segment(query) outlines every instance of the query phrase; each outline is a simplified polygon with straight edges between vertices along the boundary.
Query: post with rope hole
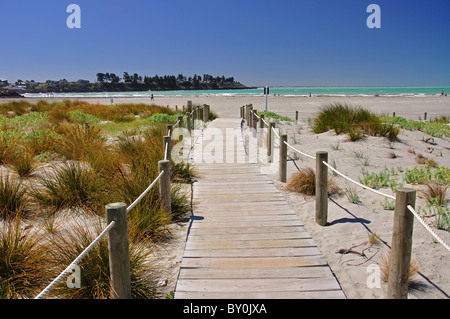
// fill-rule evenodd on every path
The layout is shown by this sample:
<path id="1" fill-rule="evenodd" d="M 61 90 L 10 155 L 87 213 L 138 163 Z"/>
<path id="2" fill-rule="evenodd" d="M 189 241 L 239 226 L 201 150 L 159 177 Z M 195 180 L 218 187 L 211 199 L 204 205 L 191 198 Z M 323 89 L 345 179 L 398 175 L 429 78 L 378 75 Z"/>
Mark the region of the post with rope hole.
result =
<path id="1" fill-rule="evenodd" d="M 276 128 L 275 127 L 275 123 L 271 121 L 269 124 L 267 138 L 267 155 L 268 163 L 272 163 L 273 157 L 274 144 L 273 137 L 273 133 L 272 129 Z"/>
<path id="2" fill-rule="evenodd" d="M 284 143 L 287 142 L 287 136 L 285 133 L 284 135 L 280 135 L 280 139 L 279 144 L 280 144 L 279 151 L 280 156 L 279 165 L 279 181 L 285 183 L 287 178 L 287 145 Z"/>
<path id="3" fill-rule="evenodd" d="M 388 284 L 387 299 L 407 299 L 408 295 L 408 288 L 410 265 L 412 249 L 412 240 L 414 216 L 406 206 L 411 205 L 414 209 L 416 198 L 416 191 L 408 188 L 399 188 L 396 193 L 396 197 L 391 252 L 389 266 Z"/>
<path id="4" fill-rule="evenodd" d="M 316 152 L 316 165 L 315 188 L 316 203 L 315 208 L 315 220 L 318 225 L 324 226 L 327 224 L 328 208 L 328 192 L 327 188 L 328 174 L 328 167 L 322 163 L 324 162 L 328 162 L 328 152 L 322 151 Z"/>
<path id="5" fill-rule="evenodd" d="M 112 203 L 105 206 L 108 226 L 113 221 L 115 221 L 115 225 L 110 230 L 108 235 L 109 263 L 111 282 L 111 299 L 131 299 L 131 278 L 130 271 L 129 248 L 128 236 L 127 217 L 127 205 L 124 203 Z"/>
<path id="6" fill-rule="evenodd" d="M 162 160 L 158 162 L 159 173 L 160 171 L 160 174 L 163 170 L 164 172 L 159 181 L 159 191 L 160 195 L 161 207 L 168 213 L 172 212 L 171 211 L 171 196 L 170 175 L 171 175 L 170 168 L 170 161 L 168 160 Z"/>
<path id="7" fill-rule="evenodd" d="M 169 161 L 169 163 L 172 159 L 171 154 L 171 146 L 172 141 L 171 136 L 164 136 L 163 139 L 163 145 L 164 155 L 164 159 Z"/>

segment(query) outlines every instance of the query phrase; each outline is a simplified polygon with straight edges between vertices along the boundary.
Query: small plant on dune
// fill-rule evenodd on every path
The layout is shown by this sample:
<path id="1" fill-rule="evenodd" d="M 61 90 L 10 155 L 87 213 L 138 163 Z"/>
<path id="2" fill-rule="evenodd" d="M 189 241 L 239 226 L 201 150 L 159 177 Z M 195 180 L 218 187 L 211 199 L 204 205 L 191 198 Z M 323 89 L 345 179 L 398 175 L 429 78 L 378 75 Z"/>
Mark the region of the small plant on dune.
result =
<path id="1" fill-rule="evenodd" d="M 315 196 L 315 172 L 312 168 L 308 167 L 302 169 L 298 172 L 293 174 L 287 183 L 283 190 L 291 191 L 303 194 L 307 196 Z M 341 191 L 334 179 L 330 177 L 328 180 L 328 195 L 338 194 Z"/>
<path id="2" fill-rule="evenodd" d="M 79 263 L 81 279 L 81 288 L 68 288 L 65 282 L 62 282 L 51 291 L 51 295 L 59 298 L 74 299 L 109 299 L 111 295 L 108 243 L 107 239 L 103 238 Z M 101 221 L 97 219 L 92 224 L 92 221 L 88 222 L 77 221 L 71 228 L 64 232 L 60 232 L 51 237 L 48 247 L 52 249 L 52 253 L 50 263 L 55 277 L 67 267 L 98 235 L 104 228 Z M 130 260 L 131 288 L 132 298 L 137 299 L 143 298 L 147 299 L 155 297 L 155 289 L 156 285 L 155 280 L 151 277 L 152 267 L 149 263 L 149 259 L 151 251 L 144 244 L 130 242 Z"/>
<path id="3" fill-rule="evenodd" d="M 26 196 L 26 190 L 21 181 L 14 179 L 9 176 L 4 176 L 0 175 L 0 217 L 4 218 L 10 216 L 14 215 L 19 214 L 25 210 L 27 201 Z"/>
<path id="4" fill-rule="evenodd" d="M 0 233 L 0 299 L 16 299 L 31 298 L 35 296 L 49 278 L 47 259 L 48 254 L 41 244 L 43 240 L 42 236 L 35 231 L 22 225 L 20 217 L 16 217 L 1 222 Z"/>
<path id="5" fill-rule="evenodd" d="M 357 204 L 361 203 L 360 202 L 360 200 L 356 187 L 350 186 L 348 183 L 347 185 L 347 190 L 345 193 L 346 196 L 350 203 Z"/>

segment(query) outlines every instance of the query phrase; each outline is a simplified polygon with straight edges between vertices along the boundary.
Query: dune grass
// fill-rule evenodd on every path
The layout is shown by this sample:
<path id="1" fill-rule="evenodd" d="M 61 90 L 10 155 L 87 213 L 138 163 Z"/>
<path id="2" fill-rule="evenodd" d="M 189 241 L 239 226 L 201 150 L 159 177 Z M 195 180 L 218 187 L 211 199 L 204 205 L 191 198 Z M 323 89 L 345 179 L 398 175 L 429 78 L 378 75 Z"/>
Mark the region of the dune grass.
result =
<path id="1" fill-rule="evenodd" d="M 315 196 L 315 172 L 311 167 L 306 167 L 295 173 L 288 179 L 286 186 L 282 189 L 285 190 L 303 194 L 306 196 Z M 338 194 L 341 190 L 337 184 L 337 182 L 332 177 L 328 177 L 328 195 Z"/>
<path id="2" fill-rule="evenodd" d="M 322 133 L 333 129 L 337 135 L 344 134 L 348 134 L 350 140 L 355 141 L 362 138 L 366 135 L 373 136 L 378 136 L 385 137 L 391 141 L 395 141 L 400 130 L 392 124 L 387 124 L 383 122 L 379 116 L 363 108 L 351 106 L 346 104 L 335 103 L 322 107 L 321 111 L 318 116 L 314 119 L 312 127 L 314 133 Z"/>
<path id="3" fill-rule="evenodd" d="M 35 262 L 36 269 L 31 269 L 27 263 L 17 263 L 17 271 L 0 269 L 0 298 L 28 298 L 38 293 L 98 235 L 101 226 L 98 220 L 104 218 L 104 205 L 113 202 L 124 202 L 130 205 L 158 175 L 158 161 L 164 158 L 162 140 L 167 131 L 165 124 L 150 123 L 144 120 L 154 115 L 175 119 L 175 112 L 167 107 L 141 104 L 100 105 L 77 101 L 69 101 L 50 103 L 42 101 L 32 104 L 25 101 L 16 101 L 11 103 L 0 104 L 0 163 L 6 171 L 0 178 L 0 222 L 5 223 L 15 216 L 22 222 L 24 213 L 32 211 L 42 226 L 41 232 L 28 232 L 30 247 L 28 251 L 31 263 Z M 153 242 L 168 237 L 167 226 L 180 218 L 191 207 L 182 185 L 191 181 L 195 171 L 186 163 L 172 164 L 172 211 L 168 213 L 160 207 L 158 187 L 154 187 L 128 215 L 132 280 L 132 293 L 135 298 L 155 298 L 155 270 L 147 263 Z M 103 241 L 82 264 L 82 289 L 68 290 L 64 283 L 54 291 L 53 298 L 110 298 L 107 243 Z M 80 224 L 68 230 L 62 225 L 79 219 L 73 216 L 56 227 L 56 216 L 64 211 L 77 212 L 90 220 L 88 224 Z M 21 248 L 10 240 L 10 255 L 19 254 Z M 11 236 L 11 227 L 2 227 L 2 239 Z M 47 166 L 37 174 L 33 174 L 42 160 Z M 32 249 L 40 252 L 40 262 L 34 261 Z M 51 270 L 51 274 L 39 272 L 39 279 L 31 276 L 41 270 Z M 44 240 L 37 235 L 44 233 L 51 236 Z M 16 275 L 20 277 L 16 285 Z"/>

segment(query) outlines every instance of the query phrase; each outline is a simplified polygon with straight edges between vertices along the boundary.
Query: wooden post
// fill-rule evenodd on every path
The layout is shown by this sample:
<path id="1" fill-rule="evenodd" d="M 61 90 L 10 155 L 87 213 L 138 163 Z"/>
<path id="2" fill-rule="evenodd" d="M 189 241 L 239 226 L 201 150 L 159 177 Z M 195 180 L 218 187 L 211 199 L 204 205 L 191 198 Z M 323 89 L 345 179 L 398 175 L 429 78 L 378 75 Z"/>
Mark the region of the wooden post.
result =
<path id="1" fill-rule="evenodd" d="M 396 112 L 393 112 L 393 117 L 396 117 Z"/>
<path id="2" fill-rule="evenodd" d="M 296 115 L 295 122 L 297 125 L 298 121 L 298 111 L 296 111 Z"/>
<path id="3" fill-rule="evenodd" d="M 108 235 L 109 263 L 111 282 L 111 299 L 131 299 L 131 278 L 130 271 L 129 248 L 128 238 L 127 217 L 127 205 L 124 203 L 112 203 L 105 206 L 108 226 L 114 220 L 115 224 L 110 230 Z"/>
<path id="4" fill-rule="evenodd" d="M 240 108 L 240 115 L 241 119 L 245 119 L 245 107 L 243 106 L 241 107 Z"/>
<path id="5" fill-rule="evenodd" d="M 280 135 L 280 139 L 279 143 L 280 145 L 279 152 L 280 156 L 279 163 L 279 181 L 284 183 L 285 181 L 286 183 L 287 175 L 287 145 L 284 143 L 287 142 L 287 135 Z"/>
<path id="6" fill-rule="evenodd" d="M 248 127 L 251 128 L 253 127 L 253 108 L 251 105 L 249 108 L 248 123 Z"/>
<path id="7" fill-rule="evenodd" d="M 260 117 L 259 124 L 259 128 L 258 141 L 258 145 L 261 147 L 265 146 L 264 145 L 264 131 L 265 126 L 264 121 L 264 114 L 261 114 Z"/>
<path id="8" fill-rule="evenodd" d="M 193 114 L 192 116 L 193 128 L 195 131 L 196 127 L 197 111 L 198 110 L 194 109 L 192 114 Z"/>
<path id="9" fill-rule="evenodd" d="M 183 116 L 178 116 L 178 128 L 183 128 Z"/>
<path id="10" fill-rule="evenodd" d="M 322 163 L 323 161 L 328 162 L 328 153 L 323 151 L 316 152 L 316 168 L 315 191 L 316 200 L 315 213 L 315 220 L 318 225 L 324 226 L 327 224 L 328 206 L 328 195 L 327 191 L 328 171 L 328 167 Z"/>
<path id="11" fill-rule="evenodd" d="M 273 150 L 274 146 L 273 139 L 273 134 L 272 130 L 275 126 L 275 123 L 273 122 L 269 122 L 268 132 L 267 137 L 267 149 L 268 163 L 272 163 L 273 155 Z"/>
<path id="12" fill-rule="evenodd" d="M 396 193 L 396 199 L 394 217 L 394 224 L 393 228 L 391 252 L 389 266 L 388 287 L 387 298 L 392 299 L 407 299 L 408 293 L 408 287 L 410 266 L 412 247 L 412 239 L 414 216 L 406 206 L 410 205 L 415 208 L 416 190 L 405 188 L 399 188 Z"/>
<path id="13" fill-rule="evenodd" d="M 165 209 L 167 213 L 171 213 L 171 196 L 170 175 L 171 175 L 170 168 L 170 161 L 166 160 L 162 160 L 158 162 L 159 173 L 160 172 L 164 171 L 164 173 L 161 177 L 159 181 L 159 190 L 161 201 L 161 206 Z"/>
<path id="14" fill-rule="evenodd" d="M 258 119 L 256 115 L 257 115 L 257 111 L 255 108 L 252 112 L 252 122 L 253 136 L 256 137 L 257 131 L 257 123 Z"/>
<path id="15" fill-rule="evenodd" d="M 187 104 L 188 112 L 189 110 L 192 111 L 192 101 L 190 100 L 187 101 Z"/>
<path id="16" fill-rule="evenodd" d="M 171 155 L 172 141 L 171 136 L 164 136 L 163 138 L 163 142 L 164 158 L 170 162 L 172 160 Z M 166 156 L 167 153 L 167 158 Z"/>
<path id="17" fill-rule="evenodd" d="M 209 114 L 208 109 L 208 105 L 204 105 L 203 110 L 203 122 L 206 123 L 208 122 Z"/>
<path id="18" fill-rule="evenodd" d="M 190 133 L 191 131 L 191 115 L 188 111 L 188 113 L 186 113 L 186 119 L 187 117 L 186 121 L 187 129 Z"/>
<path id="19" fill-rule="evenodd" d="M 167 125 L 167 127 L 168 135 L 171 136 L 173 131 L 173 125 Z"/>
<path id="20" fill-rule="evenodd" d="M 427 119 L 427 112 L 425 112 L 424 115 L 424 121 L 428 120 Z"/>

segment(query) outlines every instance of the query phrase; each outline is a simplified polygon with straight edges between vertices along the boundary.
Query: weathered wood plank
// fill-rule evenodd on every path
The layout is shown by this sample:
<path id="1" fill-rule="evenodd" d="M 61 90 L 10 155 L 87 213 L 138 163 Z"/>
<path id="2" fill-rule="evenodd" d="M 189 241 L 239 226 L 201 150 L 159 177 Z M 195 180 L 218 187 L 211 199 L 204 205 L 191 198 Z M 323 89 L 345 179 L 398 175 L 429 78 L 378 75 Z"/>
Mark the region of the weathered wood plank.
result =
<path id="1" fill-rule="evenodd" d="M 203 241 L 197 240 L 191 240 L 186 243 L 185 249 L 193 250 L 194 249 L 223 249 L 244 248 L 242 249 L 251 248 L 257 248 L 298 247 L 315 247 L 316 245 L 314 241 L 310 238 L 289 238 L 287 239 L 270 239 L 248 240 L 207 240 Z"/>
<path id="2" fill-rule="evenodd" d="M 193 236 L 203 235 L 222 234 L 247 234 L 270 233 L 281 233 L 304 232 L 305 230 L 303 226 L 271 226 L 267 227 L 240 227 L 226 228 L 222 227 L 208 228 L 190 228 L 189 234 Z"/>
<path id="3" fill-rule="evenodd" d="M 233 280 L 221 279 L 195 279 L 193 280 L 187 279 L 180 281 L 180 285 L 177 286 L 177 291 L 190 291 L 213 292 L 231 292 L 240 291 L 255 292 L 262 291 L 266 292 L 285 291 L 320 291 L 339 290 L 340 287 L 334 278 L 306 278 L 296 279 L 292 278 L 286 279 L 280 278 L 250 279 Z"/>
<path id="4" fill-rule="evenodd" d="M 258 292 L 236 291 L 230 293 L 220 292 L 195 292 L 191 291 L 187 292 L 181 291 L 177 291 L 174 295 L 176 299 L 346 299 L 345 295 L 342 290 L 334 290 L 332 291 L 291 291 L 287 292 L 283 291 L 264 291 Z"/>
<path id="5" fill-rule="evenodd" d="M 201 267 L 212 268 L 249 268 L 272 267 L 291 267 L 314 266 L 322 266 L 327 265 L 326 260 L 321 256 L 288 257 L 256 257 L 252 258 L 248 257 L 238 258 L 196 258 L 184 257 L 181 264 L 181 267 L 186 268 L 197 268 Z"/>
<path id="6" fill-rule="evenodd" d="M 185 268 L 180 270 L 179 277 L 181 279 L 228 279 L 273 278 L 332 278 L 333 275 L 329 267 L 325 266 L 319 266 L 317 267 L 286 267 L 272 268 L 268 267 L 264 268 Z"/>
<path id="7" fill-rule="evenodd" d="M 209 249 L 201 250 L 185 250 L 184 257 L 279 257 L 312 256 L 321 254 L 317 247 L 303 247 L 301 248 L 259 248 L 245 249 L 241 248 L 235 249 L 217 249 L 213 250 Z"/>

